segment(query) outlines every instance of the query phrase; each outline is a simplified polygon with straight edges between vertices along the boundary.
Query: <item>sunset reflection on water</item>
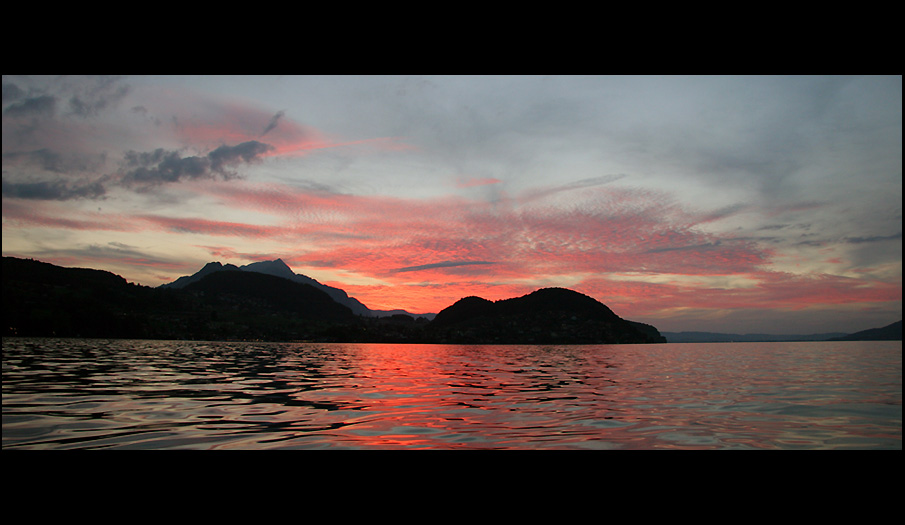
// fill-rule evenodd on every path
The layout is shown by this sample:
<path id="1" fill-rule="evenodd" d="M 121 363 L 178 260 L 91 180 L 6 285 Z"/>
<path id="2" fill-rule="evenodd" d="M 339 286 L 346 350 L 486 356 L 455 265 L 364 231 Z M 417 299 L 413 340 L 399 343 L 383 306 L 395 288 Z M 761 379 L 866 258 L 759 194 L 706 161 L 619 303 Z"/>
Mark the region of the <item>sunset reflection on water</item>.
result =
<path id="1" fill-rule="evenodd" d="M 268 448 L 431 449 L 694 449 L 901 448 L 901 343 L 780 343 L 539 346 L 496 346 L 269 343 L 4 339 L 3 448 L 139 448 L 264 449 Z"/>

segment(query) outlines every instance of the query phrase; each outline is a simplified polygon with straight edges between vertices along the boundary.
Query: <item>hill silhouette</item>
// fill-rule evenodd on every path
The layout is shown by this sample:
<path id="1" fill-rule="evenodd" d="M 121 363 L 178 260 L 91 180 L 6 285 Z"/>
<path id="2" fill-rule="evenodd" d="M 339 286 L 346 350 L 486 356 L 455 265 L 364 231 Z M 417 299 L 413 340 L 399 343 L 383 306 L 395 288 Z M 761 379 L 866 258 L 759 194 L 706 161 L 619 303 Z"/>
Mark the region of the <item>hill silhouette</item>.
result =
<path id="1" fill-rule="evenodd" d="M 870 329 L 843 336 L 829 339 L 833 341 L 873 341 L 902 340 L 902 320 L 883 327 Z"/>
<path id="2" fill-rule="evenodd" d="M 126 282 L 122 277 L 103 270 L 65 268 L 34 260 L 3 257 L 3 336 L 232 340 L 446 343 L 551 344 L 643 343 L 666 342 L 655 327 L 622 319 L 597 300 L 574 291 L 561 288 L 544 288 L 522 297 L 493 302 L 477 297 L 465 297 L 439 313 L 433 321 L 404 314 L 381 317 L 359 316 L 318 287 L 286 278 L 213 263 L 178 287 L 149 287 Z"/>
<path id="3" fill-rule="evenodd" d="M 359 331 L 356 315 L 316 288 L 269 275 L 234 271 L 215 271 L 184 287 L 176 289 L 153 288 L 129 283 L 122 277 L 102 270 L 61 267 L 34 260 L 3 257 L 2 276 L 3 313 L 3 336 L 175 339 L 254 339 L 280 341 L 302 339 L 334 342 Z"/>
<path id="4" fill-rule="evenodd" d="M 544 288 L 521 297 L 492 302 L 478 297 L 466 297 L 440 312 L 428 326 L 429 335 L 438 341 L 454 343 L 489 344 L 597 344 L 660 343 L 666 341 L 653 326 L 622 319 L 601 302 L 578 292 L 562 288 Z"/>
<path id="5" fill-rule="evenodd" d="M 156 298 L 148 288 L 130 284 L 122 277 L 106 271 L 77 268 L 64 268 L 40 261 L 2 257 L 2 283 L 4 335 L 79 337 L 131 337 L 145 332 L 139 327 L 148 310 L 157 306 Z"/>
<path id="6" fill-rule="evenodd" d="M 310 285 L 302 284 L 268 274 L 249 272 L 214 272 L 184 287 L 186 292 L 202 292 L 209 296 L 208 304 L 222 311 L 228 309 L 248 315 L 275 314 L 295 314 L 311 320 L 328 321 L 354 321 L 356 317 L 349 308 L 335 301 L 326 293 Z"/>

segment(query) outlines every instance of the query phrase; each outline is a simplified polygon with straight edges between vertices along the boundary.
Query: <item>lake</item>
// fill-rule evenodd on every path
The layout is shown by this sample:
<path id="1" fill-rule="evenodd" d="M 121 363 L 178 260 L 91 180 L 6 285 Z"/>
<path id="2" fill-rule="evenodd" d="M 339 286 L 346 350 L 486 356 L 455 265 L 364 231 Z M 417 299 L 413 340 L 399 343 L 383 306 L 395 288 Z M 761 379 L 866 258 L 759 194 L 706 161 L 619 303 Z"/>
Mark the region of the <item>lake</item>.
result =
<path id="1" fill-rule="evenodd" d="M 3 340 L 3 449 L 683 449 L 902 449 L 902 342 L 695 343 L 643 345 L 521 346 L 283 343 L 8 338 Z"/>

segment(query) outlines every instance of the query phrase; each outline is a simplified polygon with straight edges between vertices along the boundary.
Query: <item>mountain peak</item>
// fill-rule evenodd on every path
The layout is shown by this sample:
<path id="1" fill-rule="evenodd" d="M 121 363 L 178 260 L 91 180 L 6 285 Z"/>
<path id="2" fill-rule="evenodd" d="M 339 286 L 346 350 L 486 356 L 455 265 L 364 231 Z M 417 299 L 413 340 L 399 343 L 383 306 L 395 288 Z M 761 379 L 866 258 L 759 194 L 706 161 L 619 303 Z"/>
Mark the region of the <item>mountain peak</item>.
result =
<path id="1" fill-rule="evenodd" d="M 242 270 L 268 274 L 291 279 L 297 275 L 288 266 L 285 262 L 278 258 L 278 259 L 271 261 L 261 261 L 248 264 L 239 268 Z"/>
<path id="2" fill-rule="evenodd" d="M 280 257 L 274 260 L 254 262 L 240 267 L 230 263 L 211 262 L 206 264 L 200 271 L 193 275 L 181 277 L 174 281 L 160 286 L 172 288 L 182 288 L 189 284 L 197 281 L 209 274 L 225 270 L 231 270 L 260 273 L 283 278 L 299 283 L 311 285 L 325 292 L 335 301 L 351 309 L 357 315 L 370 316 L 381 316 L 390 315 L 398 311 L 372 311 L 358 300 L 349 296 L 344 290 L 325 285 L 310 277 L 300 274 L 296 274 Z M 399 313 L 409 313 L 400 310 Z"/>
<path id="3" fill-rule="evenodd" d="M 280 258 L 273 260 L 257 261 L 244 266 L 242 268 L 253 267 L 268 267 L 285 268 L 289 269 L 288 265 Z"/>

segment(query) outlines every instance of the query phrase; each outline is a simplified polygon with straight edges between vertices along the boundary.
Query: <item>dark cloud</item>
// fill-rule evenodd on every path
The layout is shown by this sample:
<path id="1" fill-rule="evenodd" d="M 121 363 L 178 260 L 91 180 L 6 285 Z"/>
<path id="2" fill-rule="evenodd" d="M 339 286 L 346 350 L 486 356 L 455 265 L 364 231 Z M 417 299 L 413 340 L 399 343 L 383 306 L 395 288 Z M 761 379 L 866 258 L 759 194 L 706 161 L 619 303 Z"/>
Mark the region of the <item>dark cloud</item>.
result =
<path id="1" fill-rule="evenodd" d="M 5 104 L 12 101 L 17 100 L 25 95 L 25 92 L 15 84 L 10 82 L 3 82 L 2 85 L 2 103 Z"/>
<path id="2" fill-rule="evenodd" d="M 149 110 L 145 106 L 139 105 L 140 106 L 135 106 L 130 109 L 131 113 L 139 115 L 144 118 L 151 122 L 156 126 L 160 126 L 162 122 L 159 118 L 151 114 Z"/>
<path id="3" fill-rule="evenodd" d="M 249 141 L 233 146 L 221 146 L 202 157 L 196 156 L 182 157 L 179 152 L 160 149 L 150 152 L 127 152 L 125 158 L 126 170 L 122 178 L 123 183 L 127 185 L 137 184 L 146 187 L 188 179 L 217 178 L 228 179 L 238 177 L 235 173 L 227 171 L 228 167 L 242 163 L 251 163 L 274 147 L 255 141 Z"/>
<path id="4" fill-rule="evenodd" d="M 211 168 L 216 171 L 222 171 L 226 166 L 242 162 L 247 163 L 252 162 L 262 155 L 273 149 L 270 145 L 255 141 L 249 141 L 233 146 L 221 146 L 209 153 L 208 157 L 211 162 Z"/>
<path id="5" fill-rule="evenodd" d="M 846 242 L 856 244 L 887 241 L 896 240 L 902 240 L 902 233 L 900 232 L 892 235 L 880 236 L 858 237 L 850 237 L 845 239 Z"/>
<path id="6" fill-rule="evenodd" d="M 271 119 L 268 124 L 263 131 L 262 136 L 265 135 L 272 130 L 276 128 L 279 120 L 285 115 L 285 111 L 280 111 L 274 115 Z"/>
<path id="7" fill-rule="evenodd" d="M 717 248 L 722 244 L 719 240 L 715 242 L 686 246 L 668 247 L 651 249 L 642 253 L 659 253 L 677 251 L 698 251 L 709 250 Z"/>
<path id="8" fill-rule="evenodd" d="M 439 268 L 445 268 L 475 265 L 492 265 L 498 263 L 486 261 L 445 261 L 443 262 L 435 263 L 415 266 L 400 268 L 393 270 L 393 273 L 416 271 Z"/>
<path id="9" fill-rule="evenodd" d="M 34 200 L 68 200 L 84 198 L 89 199 L 96 199 L 105 195 L 107 191 L 101 182 L 70 185 L 60 181 L 48 182 L 14 183 L 2 180 L 2 194 L 7 197 Z"/>
<path id="10" fill-rule="evenodd" d="M 130 86 L 124 83 L 120 77 L 95 76 L 67 76 L 63 77 L 24 77 L 15 83 L 7 80 L 3 85 L 3 104 L 10 103 L 4 110 L 4 116 L 18 117 L 39 116 L 54 116 L 58 106 L 61 101 L 68 101 L 66 115 L 80 117 L 93 117 L 105 110 L 113 107 L 130 92 Z M 20 87 L 20 83 L 24 83 L 26 87 Z"/>
<path id="11" fill-rule="evenodd" d="M 62 173 L 80 172 L 97 169 L 105 163 L 106 155 L 102 153 L 91 156 L 76 153 L 62 154 L 47 147 L 35 150 L 4 153 L 2 157 L 6 166 L 23 164 L 37 167 L 47 172 Z"/>
<path id="12" fill-rule="evenodd" d="M 71 114 L 81 117 L 95 116 L 105 109 L 116 104 L 130 92 L 130 86 L 122 83 L 120 77 L 91 77 L 85 80 L 84 85 L 80 86 L 77 92 L 69 98 L 69 109 Z"/>
<path id="13" fill-rule="evenodd" d="M 205 158 L 193 156 L 181 158 L 177 152 L 170 152 L 164 156 L 160 162 L 151 168 L 141 167 L 131 173 L 131 179 L 140 182 L 176 182 L 184 178 L 194 179 L 206 176 L 209 170 L 209 161 Z"/>
<path id="14" fill-rule="evenodd" d="M 6 107 L 3 115 L 13 117 L 45 116 L 51 116 L 55 113 L 56 103 L 56 98 L 50 95 L 41 95 L 33 97 L 27 98 L 19 102 L 14 103 Z"/>
<path id="15" fill-rule="evenodd" d="M 11 198 L 45 200 L 94 199 L 106 196 L 109 184 L 118 179 L 118 184 L 144 191 L 159 185 L 188 180 L 220 178 L 224 180 L 238 178 L 238 174 L 228 171 L 230 167 L 253 162 L 273 147 L 253 140 L 233 146 L 222 146 L 204 156 L 183 156 L 179 151 L 170 151 L 160 148 L 150 152 L 127 151 L 119 177 L 105 176 L 99 180 L 76 182 L 59 181 L 21 182 L 11 181 L 8 172 L 4 173 L 2 195 Z M 16 165 L 23 164 L 35 166 L 47 172 L 65 174 L 96 169 L 104 163 L 106 157 L 89 158 L 70 155 L 66 156 L 46 148 L 27 152 L 16 152 L 3 154 L 4 164 Z"/>
<path id="16" fill-rule="evenodd" d="M 606 175 L 584 179 L 564 185 L 561 188 L 565 190 L 581 188 L 595 186 L 609 183 L 626 177 L 628 175 L 622 174 L 615 174 L 611 175 Z"/>

